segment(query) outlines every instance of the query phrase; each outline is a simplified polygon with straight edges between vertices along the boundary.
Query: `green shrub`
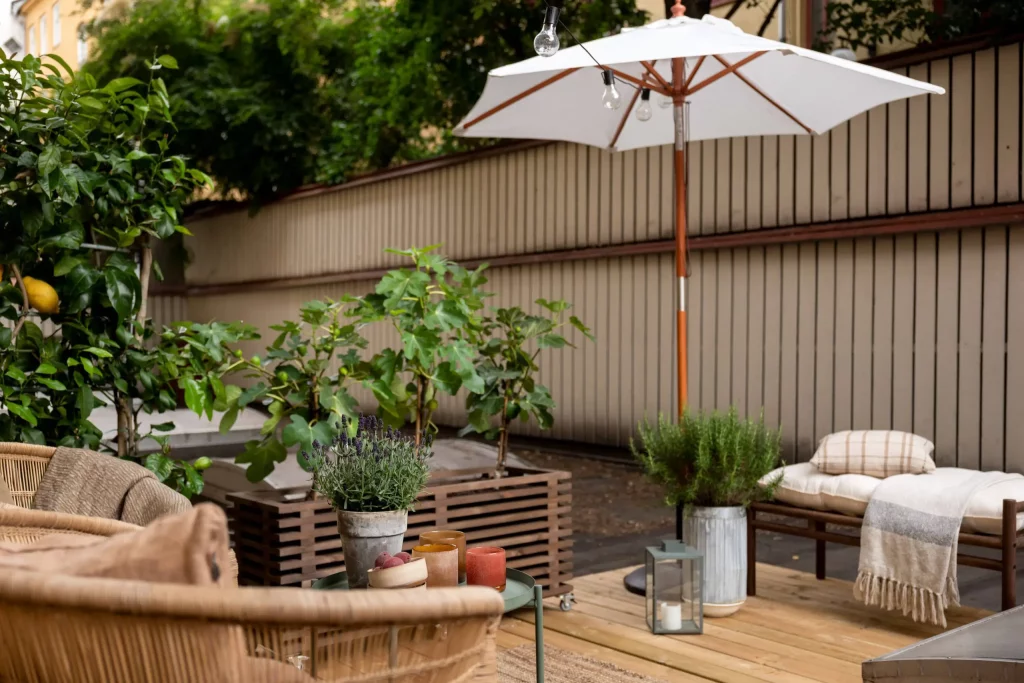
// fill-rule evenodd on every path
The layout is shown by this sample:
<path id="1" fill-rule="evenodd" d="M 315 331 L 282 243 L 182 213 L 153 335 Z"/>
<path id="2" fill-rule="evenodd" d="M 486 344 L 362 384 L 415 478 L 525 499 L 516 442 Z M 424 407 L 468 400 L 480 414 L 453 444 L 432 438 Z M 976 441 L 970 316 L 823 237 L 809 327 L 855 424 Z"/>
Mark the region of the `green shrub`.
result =
<path id="1" fill-rule="evenodd" d="M 666 488 L 668 504 L 701 507 L 746 506 L 757 500 L 772 498 L 782 476 L 763 487 L 759 485 L 759 480 L 780 465 L 780 432 L 766 428 L 762 414 L 758 421 L 740 420 L 734 407 L 726 414 L 685 411 L 677 424 L 660 415 L 656 424 L 650 424 L 645 418 L 638 426 L 638 439 L 630 443 L 631 451 L 649 477 Z"/>
<path id="2" fill-rule="evenodd" d="M 350 436 L 352 425 L 345 416 L 341 420 L 342 433 L 330 446 L 314 442 L 311 454 L 304 450 L 299 461 L 313 473 L 312 489 L 330 502 L 335 509 L 353 512 L 412 510 L 419 492 L 426 486 L 429 474 L 428 460 L 431 456 L 430 437 L 421 445 L 417 445 L 414 438 L 403 435 L 374 416 L 363 416 L 355 425 L 354 435 Z"/>

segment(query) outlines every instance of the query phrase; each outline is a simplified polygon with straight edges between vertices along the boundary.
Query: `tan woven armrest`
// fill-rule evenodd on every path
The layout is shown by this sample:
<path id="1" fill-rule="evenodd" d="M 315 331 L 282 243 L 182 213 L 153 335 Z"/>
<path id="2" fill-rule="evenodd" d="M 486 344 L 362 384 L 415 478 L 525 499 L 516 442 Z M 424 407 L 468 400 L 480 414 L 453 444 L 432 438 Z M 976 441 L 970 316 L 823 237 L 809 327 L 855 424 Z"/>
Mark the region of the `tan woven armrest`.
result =
<path id="1" fill-rule="evenodd" d="M 10 570 L 0 577 L 0 603 L 13 604 L 28 603 L 78 609 L 179 618 L 200 618 L 211 621 L 289 626 L 377 626 L 393 624 L 432 623 L 462 618 L 499 616 L 503 613 L 504 601 L 494 589 L 475 587 L 433 589 L 417 593 L 413 600 L 406 591 L 318 591 L 309 589 L 240 587 L 236 589 L 195 587 L 127 581 L 43 575 Z"/>

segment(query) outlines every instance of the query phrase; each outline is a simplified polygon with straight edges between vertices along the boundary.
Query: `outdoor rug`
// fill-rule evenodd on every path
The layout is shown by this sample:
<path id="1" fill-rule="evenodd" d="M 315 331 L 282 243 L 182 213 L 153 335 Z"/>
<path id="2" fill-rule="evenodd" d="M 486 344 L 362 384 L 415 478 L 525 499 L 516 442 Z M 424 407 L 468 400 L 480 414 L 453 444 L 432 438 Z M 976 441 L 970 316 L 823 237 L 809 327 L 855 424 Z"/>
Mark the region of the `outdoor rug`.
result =
<path id="1" fill-rule="evenodd" d="M 546 645 L 544 649 L 545 675 L 545 683 L 664 683 L 663 681 L 625 670 L 606 662 Z M 534 644 L 530 643 L 507 650 L 499 651 L 497 659 L 498 676 L 500 683 L 536 683 L 535 648 Z"/>

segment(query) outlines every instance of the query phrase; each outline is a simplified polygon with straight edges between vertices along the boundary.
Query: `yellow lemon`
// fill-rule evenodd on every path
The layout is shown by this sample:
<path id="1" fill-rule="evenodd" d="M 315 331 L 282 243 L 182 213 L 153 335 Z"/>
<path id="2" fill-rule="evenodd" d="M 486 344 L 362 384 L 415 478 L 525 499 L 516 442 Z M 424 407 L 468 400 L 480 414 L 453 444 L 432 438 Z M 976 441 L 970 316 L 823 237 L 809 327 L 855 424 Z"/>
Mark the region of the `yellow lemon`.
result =
<path id="1" fill-rule="evenodd" d="M 23 279 L 28 296 L 30 305 L 38 311 L 45 314 L 56 314 L 59 310 L 59 299 L 57 293 L 52 286 L 45 282 L 31 277 L 25 277 Z"/>

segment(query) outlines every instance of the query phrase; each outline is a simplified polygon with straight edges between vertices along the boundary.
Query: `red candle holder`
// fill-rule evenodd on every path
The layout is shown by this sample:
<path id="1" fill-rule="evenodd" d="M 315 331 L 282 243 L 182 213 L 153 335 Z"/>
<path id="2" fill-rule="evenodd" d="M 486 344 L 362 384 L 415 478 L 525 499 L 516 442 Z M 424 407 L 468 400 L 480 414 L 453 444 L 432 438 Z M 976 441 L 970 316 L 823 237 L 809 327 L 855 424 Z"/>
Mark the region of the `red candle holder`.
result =
<path id="1" fill-rule="evenodd" d="M 490 587 L 500 592 L 505 590 L 506 584 L 506 555 L 504 549 L 496 547 L 478 547 L 466 549 L 466 560 L 467 584 Z"/>

